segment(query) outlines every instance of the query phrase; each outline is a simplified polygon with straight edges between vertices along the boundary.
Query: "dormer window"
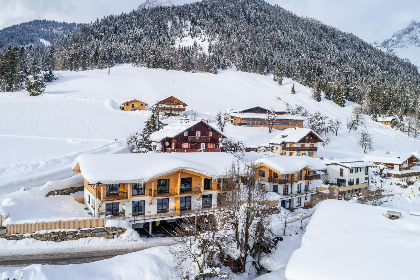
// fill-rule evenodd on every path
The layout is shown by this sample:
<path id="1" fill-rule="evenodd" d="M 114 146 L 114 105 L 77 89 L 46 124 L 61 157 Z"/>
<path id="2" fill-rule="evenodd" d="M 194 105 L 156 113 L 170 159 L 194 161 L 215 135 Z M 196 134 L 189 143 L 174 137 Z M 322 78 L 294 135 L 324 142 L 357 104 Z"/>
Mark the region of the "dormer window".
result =
<path id="1" fill-rule="evenodd" d="M 196 136 L 199 137 L 201 136 L 201 131 L 196 131 Z"/>
<path id="2" fill-rule="evenodd" d="M 188 131 L 184 131 L 184 136 L 188 136 Z"/>

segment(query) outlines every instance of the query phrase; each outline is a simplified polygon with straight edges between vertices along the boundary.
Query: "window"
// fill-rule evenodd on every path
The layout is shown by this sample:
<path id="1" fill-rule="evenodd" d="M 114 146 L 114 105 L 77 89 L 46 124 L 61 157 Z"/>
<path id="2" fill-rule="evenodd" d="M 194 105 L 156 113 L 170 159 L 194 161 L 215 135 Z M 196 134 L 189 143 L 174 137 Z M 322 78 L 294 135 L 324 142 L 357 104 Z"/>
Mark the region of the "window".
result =
<path id="1" fill-rule="evenodd" d="M 196 136 L 199 137 L 201 136 L 201 131 L 196 131 Z"/>
<path id="2" fill-rule="evenodd" d="M 368 179 L 368 177 L 365 177 L 366 182 Z"/>
<path id="3" fill-rule="evenodd" d="M 134 108 L 134 104 L 132 104 L 132 108 Z"/>
<path id="4" fill-rule="evenodd" d="M 214 148 L 214 144 L 213 143 L 209 143 L 208 146 L 208 148 Z"/>
<path id="5" fill-rule="evenodd" d="M 90 194 L 88 194 L 88 203 L 86 204 L 90 205 Z"/>
<path id="6" fill-rule="evenodd" d="M 185 197 L 180 197 L 180 211 L 192 210 L 191 209 L 191 197 L 189 196 Z"/>
<path id="7" fill-rule="evenodd" d="M 287 195 L 288 193 L 288 187 L 289 186 L 285 185 L 283 187 L 283 195 Z"/>
<path id="8" fill-rule="evenodd" d="M 261 177 L 265 177 L 265 171 L 261 170 L 259 170 L 259 176 Z"/>
<path id="9" fill-rule="evenodd" d="M 184 131 L 184 136 L 188 136 L 188 131 Z"/>
<path id="10" fill-rule="evenodd" d="M 350 186 L 354 185 L 354 179 L 349 179 L 349 183 L 348 181 L 349 185 Z"/>
<path id="11" fill-rule="evenodd" d="M 189 148 L 189 144 L 187 143 L 183 143 L 182 146 L 183 144 L 183 148 Z"/>
<path id="12" fill-rule="evenodd" d="M 211 179 L 209 179 L 205 178 L 204 181 L 204 190 L 211 190 L 212 188 L 212 184 Z"/>
<path id="13" fill-rule="evenodd" d="M 202 198 L 202 208 L 211 208 L 212 206 L 212 195 L 203 195 Z"/>
<path id="14" fill-rule="evenodd" d="M 340 177 L 343 177 L 343 170 L 344 169 L 340 168 Z"/>
<path id="15" fill-rule="evenodd" d="M 309 190 L 309 183 L 307 184 L 305 184 L 305 192 L 308 192 Z"/>
<path id="16" fill-rule="evenodd" d="M 297 206 L 301 206 L 302 202 L 302 197 L 298 197 L 297 200 Z"/>
<path id="17" fill-rule="evenodd" d="M 301 193 L 302 192 L 301 189 L 301 183 L 300 183 L 298 184 L 297 185 L 297 193 Z"/>
<path id="18" fill-rule="evenodd" d="M 132 216 L 144 215 L 145 213 L 145 201 L 143 200 L 139 201 L 133 201 L 132 204 Z"/>
<path id="19" fill-rule="evenodd" d="M 209 134 L 210 138 L 212 135 L 212 131 L 210 131 Z"/>
<path id="20" fill-rule="evenodd" d="M 365 175 L 368 175 L 368 167 L 365 167 Z"/>
<path id="21" fill-rule="evenodd" d="M 181 193 L 186 192 L 190 192 L 192 189 L 192 177 L 188 177 L 190 178 L 181 178 L 181 183 L 180 190 L 181 188 Z"/>
<path id="22" fill-rule="evenodd" d="M 162 199 L 157 199 L 157 213 L 164 213 L 169 212 L 169 198 L 166 198 Z"/>
<path id="23" fill-rule="evenodd" d="M 160 193 L 169 193 L 169 179 L 158 179 L 157 182 L 157 192 Z"/>
<path id="24" fill-rule="evenodd" d="M 289 179 L 289 174 L 285 174 L 284 177 L 284 178 L 287 182 Z"/>
<path id="25" fill-rule="evenodd" d="M 299 146 L 304 147 L 305 147 L 305 144 L 302 144 Z"/>
<path id="26" fill-rule="evenodd" d="M 118 215 L 119 213 L 119 202 L 114 202 L 116 203 L 106 203 L 106 211 L 109 212 L 110 215 Z"/>
<path id="27" fill-rule="evenodd" d="M 352 167 L 350 170 L 350 173 L 353 173 L 354 171 Z"/>
<path id="28" fill-rule="evenodd" d="M 278 173 L 274 172 L 273 173 L 273 178 L 278 178 Z"/>
<path id="29" fill-rule="evenodd" d="M 359 178 L 356 178 L 356 185 L 360 184 L 359 183 Z"/>
<path id="30" fill-rule="evenodd" d="M 140 183 L 133 183 L 132 186 L 132 195 L 135 196 L 140 195 L 144 195 L 145 193 L 145 191 L 144 184 Z"/>
<path id="31" fill-rule="evenodd" d="M 358 173 L 358 168 L 355 168 L 355 173 Z"/>
<path id="32" fill-rule="evenodd" d="M 314 147 L 314 144 L 310 144 L 310 147 Z"/>
<path id="33" fill-rule="evenodd" d="M 278 185 L 273 185 L 273 192 L 278 193 Z"/>
<path id="34" fill-rule="evenodd" d="M 302 180 L 302 172 L 304 171 L 299 171 L 298 174 L 298 180 Z"/>
<path id="35" fill-rule="evenodd" d="M 119 184 L 107 184 L 106 187 L 106 196 L 117 195 L 118 195 L 119 189 Z"/>

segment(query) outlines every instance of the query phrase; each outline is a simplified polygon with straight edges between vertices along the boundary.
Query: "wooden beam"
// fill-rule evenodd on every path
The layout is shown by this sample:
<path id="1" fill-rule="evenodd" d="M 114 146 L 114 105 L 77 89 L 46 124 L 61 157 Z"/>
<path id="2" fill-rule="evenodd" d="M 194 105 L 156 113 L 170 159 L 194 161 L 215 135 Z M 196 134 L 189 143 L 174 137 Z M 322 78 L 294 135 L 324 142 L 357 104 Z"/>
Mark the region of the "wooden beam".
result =
<path id="1" fill-rule="evenodd" d="M 177 194 L 179 195 L 181 192 L 181 171 L 179 171 L 178 174 L 178 183 L 177 181 L 178 185 L 177 187 L 178 191 Z"/>

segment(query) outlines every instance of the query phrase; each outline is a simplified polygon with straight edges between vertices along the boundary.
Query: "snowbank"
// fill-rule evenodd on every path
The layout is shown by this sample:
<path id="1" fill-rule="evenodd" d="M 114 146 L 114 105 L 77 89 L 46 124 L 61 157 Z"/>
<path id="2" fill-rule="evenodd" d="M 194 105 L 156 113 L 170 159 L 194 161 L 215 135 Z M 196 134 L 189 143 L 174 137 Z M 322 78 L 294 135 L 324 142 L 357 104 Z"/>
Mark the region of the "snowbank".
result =
<path id="1" fill-rule="evenodd" d="M 402 211 L 403 218 L 398 220 L 389 220 L 383 215 L 390 208 L 370 206 L 333 200 L 329 200 L 321 203 L 308 226 L 300 248 L 293 253 L 286 270 L 286 279 L 295 280 L 320 279 L 324 280 L 335 279 L 345 280 L 382 279 L 413 279 L 418 273 L 418 260 L 420 256 L 420 241 L 418 237 L 420 233 L 420 217 L 411 216 L 409 212 Z"/>

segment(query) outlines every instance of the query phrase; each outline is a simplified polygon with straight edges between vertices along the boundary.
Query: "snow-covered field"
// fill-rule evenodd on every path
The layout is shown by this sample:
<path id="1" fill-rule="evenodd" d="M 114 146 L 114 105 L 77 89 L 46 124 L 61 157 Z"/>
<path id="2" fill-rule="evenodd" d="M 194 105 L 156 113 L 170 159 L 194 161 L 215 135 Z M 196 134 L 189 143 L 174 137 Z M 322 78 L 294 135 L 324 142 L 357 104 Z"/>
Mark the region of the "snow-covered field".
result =
<path id="1" fill-rule="evenodd" d="M 212 120 L 217 112 L 229 109 L 242 109 L 258 105 L 283 110 L 287 101 L 290 105 L 300 104 L 311 112 L 319 111 L 333 119 L 338 118 L 342 120 L 343 128 L 337 137 L 331 135 L 331 144 L 319 152 L 319 156 L 332 157 L 360 158 L 364 155 L 357 143 L 358 132 L 347 133 L 344 127 L 347 119 L 351 116 L 352 103 L 348 103 L 345 109 L 327 100 L 318 103 L 311 99 L 310 89 L 295 83 L 297 94 L 289 94 L 293 81 L 286 79 L 281 87 L 271 77 L 240 72 L 233 70 L 222 71 L 217 75 L 205 73 L 190 73 L 133 67 L 129 65 L 122 65 L 111 69 L 110 76 L 105 69 L 81 72 L 58 72 L 59 79 L 47 86 L 46 93 L 37 97 L 29 97 L 26 92 L 8 93 L 0 93 L 0 192 L 9 192 L 24 187 L 41 185 L 49 179 L 59 179 L 72 175 L 70 164 L 78 154 L 89 152 L 99 153 L 122 151 L 125 147 L 125 139 L 129 134 L 142 128 L 150 112 L 126 112 L 119 110 L 118 106 L 124 101 L 134 98 L 144 101 L 151 105 L 167 96 L 174 95 L 188 104 L 187 113 L 198 112 L 198 116 Z M 401 133 L 367 119 L 366 124 L 372 134 L 375 149 L 382 150 L 416 151 L 420 150 L 420 142 L 410 139 Z M 265 143 L 275 136 L 266 129 L 228 127 L 226 129 L 227 134 L 243 141 L 250 146 Z"/>

